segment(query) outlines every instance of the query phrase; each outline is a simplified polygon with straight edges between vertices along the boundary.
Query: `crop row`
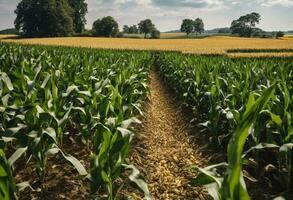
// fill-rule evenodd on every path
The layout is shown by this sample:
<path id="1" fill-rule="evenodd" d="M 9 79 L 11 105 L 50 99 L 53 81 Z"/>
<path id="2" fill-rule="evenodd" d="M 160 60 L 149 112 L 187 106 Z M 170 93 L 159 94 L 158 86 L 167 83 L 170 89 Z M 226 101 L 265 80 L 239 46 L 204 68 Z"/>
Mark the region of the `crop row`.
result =
<path id="1" fill-rule="evenodd" d="M 115 194 L 114 187 L 115 180 L 119 177 L 122 169 L 127 168 L 132 169 L 136 173 L 134 167 L 124 165 L 124 160 L 128 154 L 130 147 L 130 143 L 133 137 L 132 124 L 140 123 L 136 116 L 140 116 L 142 106 L 147 94 L 148 73 L 151 61 L 149 53 L 139 52 L 108 51 L 72 48 L 31 46 L 26 46 L 7 44 L 1 44 L 0 49 L 0 136 L 0 199 L 7 200 L 17 199 L 18 190 L 30 185 L 26 182 L 16 184 L 13 177 L 13 168 L 18 165 L 19 158 L 33 159 L 38 177 L 42 184 L 47 173 L 46 167 L 48 158 L 58 154 L 64 157 L 68 163 L 76 168 L 80 178 L 88 178 L 91 182 L 91 193 L 102 191 L 107 193 L 108 199 L 113 199 Z M 84 146 L 91 148 L 89 173 L 78 159 L 63 150 L 65 135 L 77 133 L 81 138 Z M 144 187 L 142 180 L 137 180 L 139 176 L 132 176 L 131 180 Z M 8 158 L 8 152 L 12 152 Z"/>
<path id="2" fill-rule="evenodd" d="M 208 135 L 213 144 L 227 152 L 227 163 L 216 164 L 203 169 L 197 168 L 201 173 L 190 183 L 196 186 L 201 185 L 208 185 L 208 190 L 215 199 L 250 199 L 249 195 L 263 195 L 248 193 L 245 182 L 250 184 L 256 182 L 267 190 L 267 195 L 287 195 L 293 192 L 293 80 L 293 58 L 241 58 L 235 59 L 224 57 L 206 57 L 187 55 L 176 53 L 155 53 L 155 65 L 167 84 L 177 93 L 179 98 L 193 111 L 194 119 L 202 129 L 202 134 Z"/>
<path id="3" fill-rule="evenodd" d="M 225 52 L 230 53 L 288 53 L 293 52 L 293 51 L 292 47 L 291 49 L 285 49 L 279 48 L 281 49 L 230 49 Z"/>

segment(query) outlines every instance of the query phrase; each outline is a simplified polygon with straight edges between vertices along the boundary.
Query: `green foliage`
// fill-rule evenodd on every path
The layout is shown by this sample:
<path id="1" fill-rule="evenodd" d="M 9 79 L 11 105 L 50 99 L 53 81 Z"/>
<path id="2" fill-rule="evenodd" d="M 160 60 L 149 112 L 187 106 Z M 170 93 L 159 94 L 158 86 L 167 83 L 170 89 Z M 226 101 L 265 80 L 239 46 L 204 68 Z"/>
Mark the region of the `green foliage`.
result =
<path id="1" fill-rule="evenodd" d="M 187 36 L 191 33 L 193 33 L 194 29 L 194 25 L 193 20 L 189 19 L 185 19 L 182 21 L 181 30 L 180 28 L 181 32 L 185 32 L 187 35 Z"/>
<path id="2" fill-rule="evenodd" d="M 227 50 L 227 53 L 288 53 L 293 52 L 293 49 L 231 49 Z"/>
<path id="3" fill-rule="evenodd" d="M 0 198 L 4 200 L 12 200 L 16 199 L 16 187 L 13 180 L 10 166 L 7 161 L 4 152 L 5 144 L 3 140 L 0 140 Z"/>
<path id="4" fill-rule="evenodd" d="M 258 24 L 260 21 L 260 14 L 253 12 L 253 13 L 242 16 L 237 20 L 235 20 L 231 23 L 231 27 L 230 27 L 232 34 L 237 34 L 243 37 L 250 37 L 257 32 L 258 32 L 258 29 L 255 28 L 256 24 Z"/>
<path id="5" fill-rule="evenodd" d="M 203 19 L 197 18 L 196 18 L 194 22 L 194 31 L 197 35 L 198 32 L 200 34 L 204 32 L 204 24 L 202 20 Z"/>
<path id="6" fill-rule="evenodd" d="M 285 33 L 281 31 L 278 31 L 274 33 L 276 39 L 277 38 L 284 37 Z"/>
<path id="7" fill-rule="evenodd" d="M 123 28 L 123 33 L 132 34 L 138 34 L 139 32 L 139 31 L 136 25 L 128 26 L 129 25 L 124 25 Z"/>
<path id="8" fill-rule="evenodd" d="M 95 36 L 112 37 L 118 36 L 117 35 L 119 31 L 118 28 L 118 24 L 113 17 L 109 16 L 101 19 L 97 19 L 93 24 L 93 29 L 92 27 L 93 35 Z"/>
<path id="9" fill-rule="evenodd" d="M 204 32 L 204 24 L 202 20 L 203 19 L 197 18 L 193 21 L 192 19 L 184 19 L 182 22 L 181 28 L 181 32 L 185 32 L 187 34 L 187 38 L 191 33 L 196 33 L 196 37 L 198 33 L 200 34 Z"/>
<path id="10" fill-rule="evenodd" d="M 153 30 L 152 30 L 151 34 L 151 38 L 154 39 L 159 39 L 160 37 L 160 31 L 159 31 L 155 29 Z"/>
<path id="11" fill-rule="evenodd" d="M 155 26 L 150 19 L 144 19 L 146 20 L 142 20 L 138 25 L 138 28 L 140 33 L 144 33 L 144 37 L 146 40 L 147 34 L 148 34 L 152 32 L 155 28 Z"/>
<path id="12" fill-rule="evenodd" d="M 17 30 L 14 28 L 10 28 L 6 29 L 2 30 L 1 29 L 0 34 L 13 34 L 18 35 L 19 34 L 18 30 Z"/>
<path id="13" fill-rule="evenodd" d="M 40 37 L 49 36 L 67 36 L 73 34 L 73 24 L 72 15 L 73 11 L 66 0 L 62 0 L 58 1 L 54 0 L 43 0 L 45 1 L 37 0 L 22 0 L 18 5 L 15 11 L 17 17 L 15 21 L 15 26 L 18 31 L 25 36 L 42 36 Z"/>
<path id="14" fill-rule="evenodd" d="M 142 114 L 141 109 L 147 94 L 148 71 L 151 61 L 149 53 L 142 52 L 108 51 L 59 47 L 24 46 L 8 44 L 3 44 L 0 48 L 0 63 L 2 67 L 0 73 L 0 126 L 1 144 L 10 144 L 13 140 L 13 144 L 17 149 L 6 163 L 4 149 L 1 145 L 1 172 L 1 189 L 6 196 L 14 194 L 16 190 L 9 171 L 12 166 L 16 164 L 18 159 L 23 156 L 32 157 L 36 165 L 36 171 L 41 182 L 45 180 L 47 169 L 46 170 L 48 156 L 54 156 L 58 153 L 74 167 L 78 173 L 81 179 L 88 175 L 91 181 L 92 193 L 105 188 L 108 193 L 108 199 L 115 199 L 118 187 L 115 183 L 121 172 L 127 168 L 123 165 L 130 148 L 130 143 L 133 136 L 132 124 L 140 123 L 136 117 Z M 77 132 L 85 143 L 86 147 L 92 146 L 90 158 L 91 164 L 89 176 L 81 162 L 63 150 L 63 142 L 67 134 L 73 134 Z M 140 180 L 141 185 L 146 192 L 144 183 Z"/>
<path id="15" fill-rule="evenodd" d="M 129 34 L 138 34 L 139 32 L 137 25 L 133 25 L 129 27 Z"/>
<path id="16" fill-rule="evenodd" d="M 86 20 L 85 16 L 88 10 L 87 7 L 87 2 L 86 4 L 85 0 L 68 0 L 68 2 L 70 6 L 73 10 L 73 16 L 74 32 L 77 33 L 82 33 L 85 29 Z"/>
<path id="17" fill-rule="evenodd" d="M 129 33 L 129 26 L 128 25 L 124 25 L 123 28 L 123 33 Z"/>
<path id="18" fill-rule="evenodd" d="M 175 91 L 185 104 L 193 110 L 198 126 L 202 127 L 202 132 L 208 134 L 212 143 L 216 146 L 227 152 L 228 159 L 226 164 L 220 164 L 198 170 L 202 173 L 191 184 L 196 185 L 206 185 L 209 191 L 215 199 L 249 199 L 246 189 L 243 175 L 242 167 L 251 169 L 245 174 L 257 180 L 270 180 L 273 188 L 278 188 L 278 192 L 291 193 L 293 184 L 292 173 L 292 162 L 293 122 L 292 118 L 293 106 L 292 58 L 239 58 L 211 57 L 184 55 L 177 53 L 156 53 L 155 58 L 155 64 L 166 81 Z M 271 167 L 275 169 L 268 172 Z"/>

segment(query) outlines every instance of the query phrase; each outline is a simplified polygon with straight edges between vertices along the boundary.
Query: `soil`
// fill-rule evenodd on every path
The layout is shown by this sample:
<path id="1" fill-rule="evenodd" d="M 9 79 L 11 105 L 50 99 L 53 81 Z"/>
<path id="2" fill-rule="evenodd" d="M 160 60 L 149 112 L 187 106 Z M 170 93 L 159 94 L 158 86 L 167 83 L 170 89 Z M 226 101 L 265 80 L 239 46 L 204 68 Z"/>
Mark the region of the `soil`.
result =
<path id="1" fill-rule="evenodd" d="M 19 194 L 20 200 L 32 200 L 36 199 L 45 200 L 55 200 L 90 199 L 90 190 L 89 192 L 90 185 L 87 179 L 82 180 L 78 179 L 78 173 L 60 154 L 55 157 L 50 157 L 47 162 L 47 172 L 42 185 L 40 181 L 35 170 L 36 168 L 35 163 L 32 159 L 30 162 L 26 163 L 26 159 L 21 159 L 15 170 L 15 178 L 17 183 L 24 181 L 28 181 L 32 187 L 36 191 L 32 191 L 30 188 L 27 188 Z M 77 138 L 65 138 L 64 148 L 64 152 L 69 153 L 80 161 L 85 167 L 89 173 L 89 152 L 84 144 L 82 144 L 81 139 Z M 41 192 L 41 187 L 43 187 L 43 192 Z"/>
<path id="2" fill-rule="evenodd" d="M 144 175 L 154 199 L 172 199 L 176 200 L 207 199 L 206 193 L 203 188 L 197 187 L 192 187 L 188 184 L 190 180 L 197 175 L 190 172 L 189 167 L 193 165 L 202 167 L 207 165 L 209 158 L 201 152 L 203 141 L 197 141 L 190 135 L 195 135 L 194 128 L 190 127 L 190 119 L 188 115 L 193 115 L 183 111 L 172 93 L 165 85 L 159 77 L 156 72 L 152 71 L 150 75 L 151 76 L 150 91 L 150 101 L 145 113 L 144 125 L 137 139 L 130 157 L 129 162 L 139 168 Z"/>

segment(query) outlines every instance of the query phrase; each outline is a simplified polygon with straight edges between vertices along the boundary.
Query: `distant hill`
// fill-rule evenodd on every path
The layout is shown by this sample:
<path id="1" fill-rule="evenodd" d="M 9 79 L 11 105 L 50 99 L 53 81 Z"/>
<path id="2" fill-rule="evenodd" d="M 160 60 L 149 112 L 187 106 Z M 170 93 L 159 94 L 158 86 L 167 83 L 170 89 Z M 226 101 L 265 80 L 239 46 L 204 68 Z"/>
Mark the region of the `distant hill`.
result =
<path id="1" fill-rule="evenodd" d="M 0 34 L 14 34 L 18 35 L 20 33 L 14 28 L 6 28 L 8 29 L 0 30 Z"/>
<path id="2" fill-rule="evenodd" d="M 229 27 L 224 27 L 222 28 L 217 28 L 209 30 L 206 30 L 205 33 L 207 34 L 211 34 L 226 33 L 231 33 L 231 32 Z"/>
<path id="3" fill-rule="evenodd" d="M 169 31 L 164 32 L 166 33 L 180 33 L 182 31 L 178 30 L 173 30 Z"/>

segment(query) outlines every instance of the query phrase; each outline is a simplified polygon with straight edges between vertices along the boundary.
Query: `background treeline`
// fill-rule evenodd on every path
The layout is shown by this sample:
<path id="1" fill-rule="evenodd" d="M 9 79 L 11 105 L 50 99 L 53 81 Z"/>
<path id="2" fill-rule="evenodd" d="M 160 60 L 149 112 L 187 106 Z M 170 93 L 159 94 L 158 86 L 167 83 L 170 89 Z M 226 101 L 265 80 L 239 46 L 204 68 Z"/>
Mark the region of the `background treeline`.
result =
<path id="1" fill-rule="evenodd" d="M 19 34 L 26 37 L 45 37 L 68 36 L 74 35 L 79 36 L 115 37 L 129 37 L 135 35 L 146 38 L 160 38 L 160 33 L 150 19 L 141 20 L 137 25 L 124 25 L 121 33 L 120 31 L 118 22 L 113 17 L 109 16 L 96 20 L 93 24 L 91 30 L 85 30 L 86 16 L 88 10 L 86 0 L 21 0 L 15 11 L 17 16 L 15 22 L 15 29 L 7 29 L 2 33 L 11 34 Z M 284 36 L 284 32 L 279 31 L 275 32 L 267 32 L 255 26 L 260 22 L 261 17 L 259 13 L 254 12 L 243 16 L 236 20 L 233 20 L 230 27 L 215 29 L 216 33 L 204 30 L 204 24 L 203 20 L 199 18 L 194 19 L 184 19 L 179 30 L 175 32 L 182 32 L 186 33 L 186 36 L 192 38 L 204 33 L 203 37 L 210 35 L 217 34 L 234 35 L 242 37 L 257 37 L 276 38 Z"/>
<path id="2" fill-rule="evenodd" d="M 92 30 L 85 30 L 86 19 L 85 16 L 88 10 L 86 0 L 21 0 L 15 11 L 17 16 L 14 23 L 16 29 L 13 30 L 13 33 L 18 33 L 23 36 L 28 37 L 39 37 L 72 36 L 72 35 L 83 36 L 117 37 L 122 37 L 123 33 L 119 31 L 119 26 L 117 22 L 113 17 L 109 16 L 97 20 L 93 23 Z M 154 38 L 160 38 L 160 33 L 150 19 L 146 19 L 141 21 L 138 25 L 134 25 L 130 27 L 125 26 L 124 31 L 128 33 L 143 34 L 145 38 L 149 37 Z"/>

